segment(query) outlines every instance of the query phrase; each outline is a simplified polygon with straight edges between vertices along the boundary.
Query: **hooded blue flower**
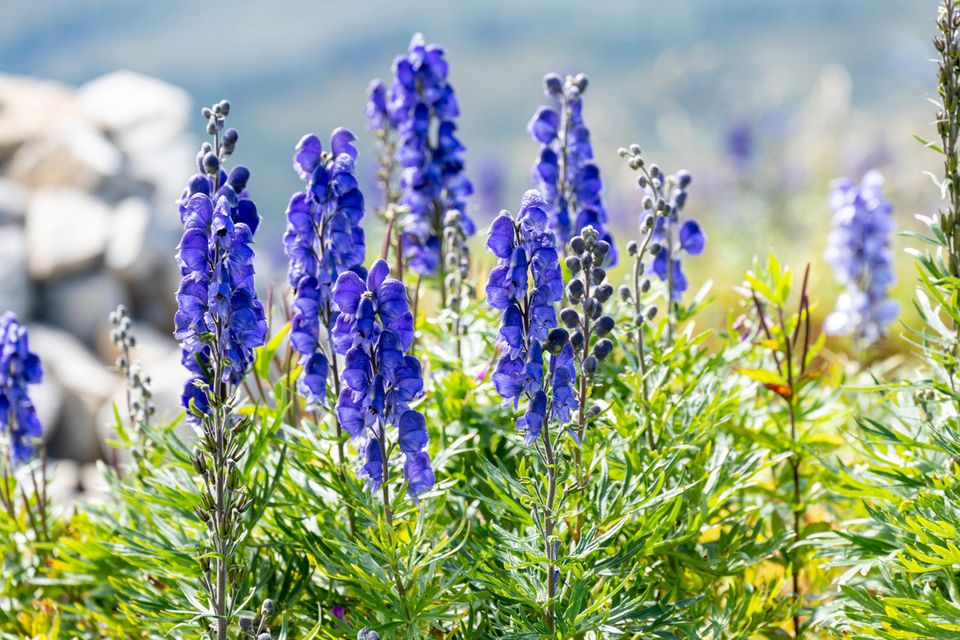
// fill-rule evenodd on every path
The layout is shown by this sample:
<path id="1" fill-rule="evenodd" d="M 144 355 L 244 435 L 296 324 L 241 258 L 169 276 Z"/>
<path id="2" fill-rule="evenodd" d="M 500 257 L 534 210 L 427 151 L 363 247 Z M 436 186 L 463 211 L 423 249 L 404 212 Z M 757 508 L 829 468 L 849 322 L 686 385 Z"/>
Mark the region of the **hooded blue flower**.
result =
<path id="1" fill-rule="evenodd" d="M 606 258 L 608 266 L 617 263 L 616 246 L 611 234 L 607 229 L 608 217 L 601 195 L 603 185 L 599 170 L 594 162 L 590 134 L 582 115 L 582 93 L 586 86 L 585 79 L 577 80 L 569 77 L 565 83 L 555 74 L 549 74 L 545 79 L 545 94 L 550 103 L 539 108 L 528 124 L 528 130 L 535 141 L 542 145 L 538 159 L 533 168 L 533 179 L 548 204 L 550 226 L 562 247 L 573 235 L 580 234 L 585 227 L 592 226 L 611 247 Z"/>
<path id="2" fill-rule="evenodd" d="M 426 448 L 429 442 L 426 422 L 422 414 L 410 408 L 410 404 L 422 394 L 423 382 L 420 361 L 407 354 L 415 337 L 413 319 L 402 282 L 389 277 L 389 269 L 385 261 L 379 260 L 371 268 L 365 280 L 352 270 L 339 275 L 332 294 L 333 300 L 339 314 L 332 332 L 336 351 L 344 356 L 344 366 L 341 375 L 343 385 L 336 407 L 338 419 L 351 438 L 360 441 L 364 460 L 357 477 L 366 478 L 369 489 L 376 490 L 383 481 L 388 426 L 396 427 L 398 447 L 405 457 L 404 474 L 411 495 L 416 496 L 433 486 L 434 478 Z"/>
<path id="3" fill-rule="evenodd" d="M 28 385 L 39 383 L 43 375 L 41 363 L 37 355 L 30 351 L 27 328 L 21 325 L 13 312 L 6 312 L 0 318 L 0 427 L 9 436 L 10 457 L 15 464 L 28 460 L 33 454 L 33 441 L 42 435 L 42 426 L 28 392 Z"/>
<path id="4" fill-rule="evenodd" d="M 557 326 L 556 304 L 562 299 L 564 285 L 556 248 L 556 238 L 549 226 L 546 202 L 537 190 L 525 192 L 518 217 L 514 218 L 505 212 L 492 221 L 486 246 L 498 259 L 498 264 L 490 273 L 486 288 L 488 304 L 502 312 L 498 341 L 502 352 L 492 376 L 492 381 L 499 395 L 517 408 L 522 395 L 530 399 L 526 412 L 517 421 L 517 430 L 525 433 L 528 444 L 537 439 L 548 416 L 565 422 L 578 403 L 572 391 L 576 376 L 572 348 L 569 344 L 557 355 L 550 357 L 550 377 L 545 378 L 542 342 L 546 340 L 551 329 Z M 547 417 L 548 390 L 544 383 L 548 381 L 553 404 Z"/>
<path id="5" fill-rule="evenodd" d="M 252 233 L 246 222 L 234 222 L 233 208 L 228 197 L 221 195 L 215 205 L 205 193 L 194 193 L 183 206 L 182 218 L 185 230 L 178 249 L 178 256 L 182 277 L 177 295 L 178 309 L 174 318 L 175 336 L 181 343 L 183 365 L 195 375 L 187 384 L 183 398 L 184 406 L 189 407 L 190 399 L 196 396 L 197 382 L 212 384 L 212 356 L 219 355 L 223 362 L 222 382 L 238 385 L 252 361 L 254 348 L 263 345 L 266 335 L 266 323 L 263 308 L 256 295 L 253 264 Z"/>
<path id="6" fill-rule="evenodd" d="M 389 92 L 381 81 L 375 80 L 370 87 L 367 108 L 368 122 L 374 131 L 394 130 L 400 135 L 395 157 L 403 169 L 401 177 L 402 202 L 410 211 L 403 223 L 402 244 L 405 256 L 412 268 L 422 274 L 433 274 L 439 264 L 443 220 L 447 211 L 458 210 L 464 233 L 469 236 L 475 232 L 475 225 L 466 212 L 466 200 L 473 192 L 472 184 L 465 176 L 462 154 L 465 148 L 456 135 L 459 107 L 454 90 L 448 79 L 449 68 L 443 48 L 435 44 L 426 45 L 421 33 L 412 38 L 407 54 L 396 58 L 393 65 L 394 77 Z"/>
<path id="7" fill-rule="evenodd" d="M 653 259 L 652 270 L 662 281 L 670 283 L 672 299 L 677 302 L 689 286 L 681 264 L 681 255 L 698 255 L 703 252 L 706 242 L 706 236 L 697 222 L 693 220 L 680 221 L 680 215 L 685 205 L 687 197 L 687 190 L 691 182 L 690 173 L 682 170 L 674 177 L 672 186 L 666 194 L 670 211 L 664 216 L 658 216 L 652 239 L 662 248 Z M 670 273 L 670 256 L 672 256 L 672 277 Z M 656 192 L 650 191 L 651 198 L 656 196 Z"/>
<path id="8" fill-rule="evenodd" d="M 889 325 L 899 314 L 899 303 L 888 298 L 888 291 L 895 279 L 892 254 L 890 248 L 890 236 L 895 229 L 892 207 L 883 194 L 883 179 L 879 172 L 871 171 L 865 175 L 859 185 L 846 178 L 835 180 L 829 202 L 833 215 L 834 228 L 830 234 L 825 257 L 833 268 L 837 279 L 846 289 L 838 298 L 835 310 L 826 319 L 824 327 L 828 334 L 853 334 L 869 343 L 875 341 L 885 335 Z"/>
<path id="9" fill-rule="evenodd" d="M 294 168 L 305 184 L 305 190 L 293 195 L 287 208 L 287 227 L 284 237 L 285 251 L 289 259 L 288 281 L 295 291 L 290 338 L 293 347 L 300 354 L 301 374 L 297 385 L 309 408 L 318 405 L 325 397 L 329 354 L 320 347 L 321 325 L 329 332 L 336 321 L 337 313 L 332 301 L 332 289 L 339 275 L 350 270 L 365 276 L 363 265 L 366 250 L 364 232 L 360 225 L 364 212 L 364 197 L 359 188 L 355 173 L 356 148 L 352 145 L 356 138 L 348 129 L 338 128 L 330 136 L 330 152 L 324 152 L 319 138 L 313 134 L 305 135 L 297 145 L 293 163 Z"/>

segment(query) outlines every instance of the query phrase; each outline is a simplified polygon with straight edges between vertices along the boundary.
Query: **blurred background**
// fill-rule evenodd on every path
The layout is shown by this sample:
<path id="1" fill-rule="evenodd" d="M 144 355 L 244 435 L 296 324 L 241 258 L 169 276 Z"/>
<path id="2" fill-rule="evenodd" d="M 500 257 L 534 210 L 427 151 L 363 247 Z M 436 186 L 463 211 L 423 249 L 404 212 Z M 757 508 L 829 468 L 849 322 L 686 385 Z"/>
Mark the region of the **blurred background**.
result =
<path id="1" fill-rule="evenodd" d="M 0 32 L 0 310 L 13 309 L 31 324 L 34 346 L 48 364 L 40 401 L 52 455 L 76 460 L 81 485 L 86 463 L 107 455 L 105 429 L 120 380 L 103 366 L 115 360 L 105 314 L 120 302 L 131 308 L 145 366 L 152 374 L 160 411 L 174 411 L 183 379 L 170 331 L 177 274 L 173 261 L 179 222 L 174 201 L 194 166 L 194 154 L 204 130 L 199 108 L 225 97 L 232 101 L 230 124 L 241 131 L 235 161 L 251 168 L 250 190 L 265 221 L 258 238 L 260 288 L 283 284 L 282 231 L 287 200 L 301 186 L 291 167 L 292 148 L 303 134 L 347 126 L 360 136 L 360 164 L 370 205 L 377 205 L 372 140 L 363 122 L 367 86 L 373 77 L 389 78 L 392 59 L 417 31 L 446 48 L 462 110 L 460 135 L 467 148 L 467 171 L 478 191 L 471 206 L 481 226 L 502 208 L 517 208 L 539 146 L 526 134 L 526 123 L 542 100 L 541 77 L 548 71 L 589 75 L 584 111 L 604 179 L 607 206 L 622 244 L 637 234 L 639 203 L 634 178 L 617 156 L 616 148 L 635 142 L 668 172 L 687 167 L 695 178 L 686 212 L 700 221 L 709 236 L 707 252 L 684 263 L 695 289 L 710 278 L 717 302 L 702 324 L 720 325 L 735 311 L 734 287 L 755 256 L 775 252 L 798 270 L 809 260 L 821 316 L 829 312 L 838 289 L 822 256 L 832 217 L 826 199 L 832 178 L 882 170 L 900 229 L 913 228 L 915 215 L 936 212 L 938 193 L 924 171 L 938 172 L 938 159 L 912 137 L 934 138 L 935 63 L 930 62 L 936 2 L 911 0 L 621 0 L 455 3 L 441 1 L 277 2 L 132 3 L 125 0 L 33 0 L 5 13 Z M 914 280 L 905 241 L 897 239 L 898 295 L 907 310 Z M 886 350 L 903 349 L 896 326 Z M 379 235 L 376 218 L 368 216 L 368 235 Z"/>

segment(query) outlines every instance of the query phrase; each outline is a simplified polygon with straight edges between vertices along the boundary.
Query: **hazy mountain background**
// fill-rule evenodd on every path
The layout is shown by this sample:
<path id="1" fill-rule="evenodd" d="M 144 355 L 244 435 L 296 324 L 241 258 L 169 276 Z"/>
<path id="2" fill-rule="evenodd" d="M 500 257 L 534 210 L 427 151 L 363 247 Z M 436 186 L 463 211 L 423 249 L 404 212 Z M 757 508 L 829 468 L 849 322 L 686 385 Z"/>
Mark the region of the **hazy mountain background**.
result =
<path id="1" fill-rule="evenodd" d="M 461 136 L 468 148 L 468 172 L 495 184 L 502 177 L 500 196 L 474 203 L 482 220 L 520 200 L 537 147 L 525 132 L 526 122 L 541 101 L 541 76 L 547 71 L 585 72 L 591 79 L 584 108 L 606 183 L 611 212 L 622 228 L 634 227 L 633 182 L 614 152 L 621 145 L 637 141 L 670 170 L 684 165 L 694 172 L 697 188 L 691 196 L 691 212 L 704 217 L 708 231 L 737 240 L 713 258 L 730 258 L 737 270 L 778 242 L 769 236 L 770 228 L 783 230 L 793 246 L 800 237 L 821 245 L 830 216 L 823 202 L 830 177 L 842 173 L 857 174 L 874 164 L 884 167 L 905 220 L 932 207 L 933 192 L 920 170 L 935 168 L 935 158 L 912 141 L 911 133 L 931 134 L 934 67 L 929 61 L 936 2 L 911 0 L 611 0 L 532 2 L 493 0 L 482 2 L 356 0 L 352 2 L 132 2 L 128 0 L 36 0 L 8 6 L 0 26 L 0 57 L 4 71 L 48 77 L 77 85 L 118 67 L 144 72 L 187 88 L 198 106 L 226 96 L 235 105 L 231 119 L 242 135 L 236 160 L 248 164 L 255 175 L 251 184 L 269 228 L 279 231 L 286 202 L 298 181 L 289 167 L 293 145 L 308 130 L 324 136 L 335 126 L 348 126 L 360 135 L 363 170 L 370 175 L 373 163 L 363 115 L 366 88 L 371 78 L 389 76 L 391 60 L 418 30 L 446 47 L 462 108 Z M 745 134 L 750 156 L 737 166 L 725 149 L 733 130 Z"/>

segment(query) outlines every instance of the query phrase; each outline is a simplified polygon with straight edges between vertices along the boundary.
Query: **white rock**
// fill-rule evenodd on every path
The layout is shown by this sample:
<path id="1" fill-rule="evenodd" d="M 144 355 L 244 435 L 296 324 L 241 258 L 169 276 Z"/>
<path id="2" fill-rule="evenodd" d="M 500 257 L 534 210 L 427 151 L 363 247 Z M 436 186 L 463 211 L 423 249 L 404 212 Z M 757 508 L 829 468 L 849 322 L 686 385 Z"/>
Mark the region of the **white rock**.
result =
<path id="1" fill-rule="evenodd" d="M 27 141 L 41 137 L 51 124 L 76 113 L 73 89 L 60 83 L 23 76 L 0 75 L 0 162 L 8 160 L 15 150 Z"/>
<path id="2" fill-rule="evenodd" d="M 61 420 L 49 443 L 50 455 L 89 463 L 98 458 L 103 450 L 96 426 L 97 413 L 104 401 L 112 395 L 119 382 L 117 376 L 109 372 L 76 338 L 65 332 L 43 325 L 31 325 L 30 330 L 31 347 L 44 362 L 45 375 L 54 378 L 63 390 L 64 403 Z"/>
<path id="3" fill-rule="evenodd" d="M 0 178 L 0 224 L 22 223 L 26 215 L 28 199 L 27 191 L 20 185 L 8 179 Z"/>
<path id="4" fill-rule="evenodd" d="M 102 463 L 83 465 L 80 469 L 80 485 L 84 502 L 102 502 L 107 496 L 109 492 L 109 486 L 104 476 L 104 471 L 102 467 Z"/>
<path id="5" fill-rule="evenodd" d="M 80 467 L 76 462 L 68 460 L 50 460 L 48 464 L 47 476 L 49 480 L 47 491 L 51 503 L 64 506 L 73 504 L 81 487 L 80 478 Z"/>
<path id="6" fill-rule="evenodd" d="M 104 203 L 82 191 L 75 189 L 46 189 L 36 193 L 30 202 L 26 227 L 27 231 L 28 260 L 30 273 L 35 279 L 46 280 L 54 276 L 80 271 L 97 264 L 104 254 L 109 236 L 110 210 Z"/>
<path id="7" fill-rule="evenodd" d="M 24 144 L 15 154 L 9 166 L 9 173 L 12 178 L 31 188 L 58 186 L 76 186 L 89 191 L 95 191 L 108 181 L 121 173 L 124 163 L 123 155 L 103 133 L 89 122 L 78 119 L 70 119 L 50 126 L 41 137 Z"/>
<path id="8" fill-rule="evenodd" d="M 21 318 L 26 318 L 31 310 L 33 299 L 33 295 L 27 263 L 27 252 L 25 234 L 21 228 L 12 225 L 0 226 L 0 313 L 9 310 L 14 312 Z"/>
<path id="9" fill-rule="evenodd" d="M 56 431 L 60 422 L 64 402 L 63 391 L 55 377 L 47 373 L 40 383 L 30 387 L 30 393 L 43 429 L 43 442 L 49 442 Z"/>
<path id="10" fill-rule="evenodd" d="M 105 259 L 107 267 L 123 280 L 142 280 L 150 277 L 155 270 L 158 257 L 149 238 L 151 223 L 151 211 L 147 202 L 138 198 L 128 198 L 121 202 L 115 209 L 110 228 L 110 238 L 107 246 Z"/>
<path id="11" fill-rule="evenodd" d="M 119 139 L 146 141 L 152 145 L 184 130 L 188 121 L 191 104 L 190 98 L 186 91 L 164 81 L 127 70 L 118 70 L 95 79 L 81 86 L 77 93 L 78 107 L 93 121 Z"/>
<path id="12" fill-rule="evenodd" d="M 105 271 L 93 271 L 68 276 L 52 281 L 46 286 L 43 294 L 41 307 L 44 319 L 68 331 L 89 345 L 96 345 L 101 338 L 109 334 L 108 314 L 120 304 L 129 305 L 126 289 L 111 275 Z"/>

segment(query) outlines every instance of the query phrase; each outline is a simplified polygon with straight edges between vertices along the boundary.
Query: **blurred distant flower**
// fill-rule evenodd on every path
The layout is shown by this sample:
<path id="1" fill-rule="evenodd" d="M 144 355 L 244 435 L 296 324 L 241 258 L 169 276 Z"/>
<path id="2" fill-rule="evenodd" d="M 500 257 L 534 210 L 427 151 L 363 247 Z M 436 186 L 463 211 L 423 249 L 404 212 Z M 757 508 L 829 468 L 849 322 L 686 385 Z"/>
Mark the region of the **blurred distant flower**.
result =
<path id="1" fill-rule="evenodd" d="M 746 119 L 741 119 L 732 123 L 727 129 L 724 135 L 723 146 L 724 153 L 732 162 L 736 168 L 742 170 L 751 164 L 755 157 L 756 147 L 754 130 Z"/>
<path id="2" fill-rule="evenodd" d="M 21 325 L 13 312 L 6 312 L 0 318 L 0 425 L 9 437 L 9 454 L 14 464 L 26 461 L 33 455 L 33 441 L 42 435 L 42 426 L 28 392 L 28 385 L 39 383 L 43 375 L 41 363 L 37 355 L 29 350 L 27 328 Z"/>
<path id="3" fill-rule="evenodd" d="M 857 184 L 847 178 L 835 180 L 828 204 L 833 211 L 833 229 L 829 237 L 825 257 L 834 270 L 838 282 L 847 288 L 838 298 L 835 310 L 826 319 L 824 329 L 829 334 L 852 335 L 869 344 L 884 336 L 889 325 L 899 314 L 898 302 L 888 299 L 888 290 L 895 280 L 893 257 L 890 248 L 890 235 L 894 230 L 893 209 L 883 194 L 883 179 L 879 172 L 871 171 Z"/>
<path id="4" fill-rule="evenodd" d="M 292 306 L 290 343 L 301 356 L 302 370 L 298 385 L 310 408 L 322 402 L 326 389 L 327 371 L 332 353 L 324 353 L 320 346 L 320 324 L 329 332 L 333 327 L 338 315 L 332 301 L 332 289 L 340 273 L 353 270 L 362 276 L 367 275 L 363 266 L 366 248 L 363 229 L 359 226 L 364 214 L 364 197 L 359 188 L 355 173 L 356 148 L 352 145 L 355 137 L 348 129 L 338 128 L 331 135 L 329 151 L 323 151 L 319 138 L 313 134 L 305 135 L 295 148 L 294 167 L 305 183 L 305 190 L 293 195 L 287 209 L 287 227 L 284 237 L 285 252 L 289 258 L 288 281 L 295 291 L 296 298 Z"/>
<path id="5" fill-rule="evenodd" d="M 416 34 L 410 42 L 408 53 L 394 59 L 394 79 L 388 91 L 383 83 L 377 80 L 372 83 L 368 96 L 367 115 L 371 130 L 382 131 L 388 128 L 397 130 L 400 138 L 395 157 L 402 167 L 400 204 L 406 205 L 410 210 L 402 225 L 402 244 L 405 257 L 413 269 L 422 274 L 433 274 L 441 264 L 441 241 L 444 217 L 449 210 L 458 210 L 464 233 L 469 236 L 475 232 L 474 224 L 466 212 L 466 198 L 473 193 L 472 185 L 465 175 L 462 155 L 465 148 L 456 135 L 460 111 L 454 90 L 448 79 L 448 65 L 443 48 L 435 44 L 426 44 L 421 34 Z"/>
<path id="6" fill-rule="evenodd" d="M 582 111 L 582 96 L 588 85 L 588 79 L 582 74 L 564 79 L 555 73 L 544 77 L 544 91 L 549 103 L 538 109 L 528 124 L 528 130 L 533 138 L 542 145 L 539 157 L 533 169 L 533 178 L 547 205 L 550 217 L 549 224 L 561 246 L 565 246 L 572 235 L 581 233 L 585 227 L 592 226 L 611 247 L 607 257 L 607 264 L 616 264 L 617 254 L 612 236 L 606 228 L 608 217 L 601 195 L 603 185 L 598 167 L 593 161 L 593 153 L 589 131 L 584 122 Z"/>
<path id="7" fill-rule="evenodd" d="M 386 481 L 389 465 L 388 454 L 392 449 L 387 442 L 387 426 L 397 428 L 397 446 L 405 456 L 404 475 L 410 493 L 415 496 L 433 487 L 434 477 L 429 456 L 424 450 L 429 442 L 424 416 L 408 405 L 422 393 L 423 381 L 419 359 L 405 354 L 412 345 L 414 334 L 413 318 L 402 283 L 392 277 L 385 261 L 379 260 L 372 267 L 364 280 L 355 271 L 346 271 L 339 276 L 333 292 L 333 299 L 339 312 L 333 332 L 337 353 L 344 355 L 344 368 L 341 375 L 343 386 L 338 399 L 336 410 L 339 421 L 352 438 L 362 443 L 358 448 L 365 458 L 357 477 L 367 478 L 367 487 L 374 492 Z"/>
<path id="8" fill-rule="evenodd" d="M 479 163 L 476 175 L 476 189 L 480 212 L 485 214 L 499 211 L 502 207 L 504 184 L 504 174 L 502 162 L 495 156 L 488 156 Z"/>

